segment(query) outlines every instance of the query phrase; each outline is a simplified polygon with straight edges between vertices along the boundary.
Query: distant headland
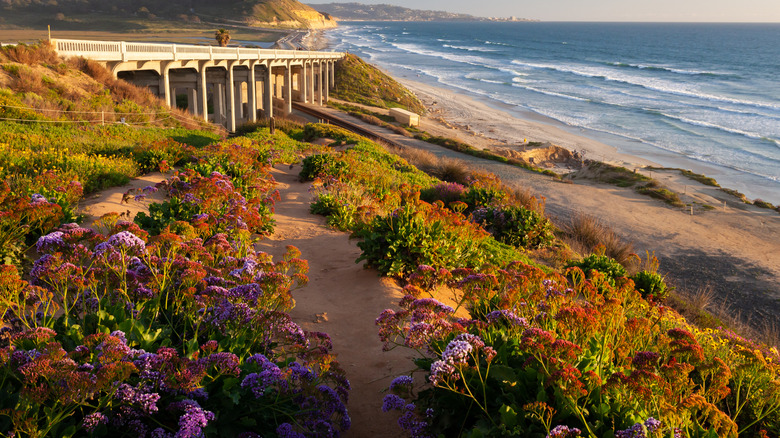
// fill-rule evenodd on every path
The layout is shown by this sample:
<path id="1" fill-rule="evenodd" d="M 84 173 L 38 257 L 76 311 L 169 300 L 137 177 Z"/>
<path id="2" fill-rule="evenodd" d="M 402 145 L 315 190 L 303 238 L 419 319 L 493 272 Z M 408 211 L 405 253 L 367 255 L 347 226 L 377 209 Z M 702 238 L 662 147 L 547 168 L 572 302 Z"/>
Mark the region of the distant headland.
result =
<path id="1" fill-rule="evenodd" d="M 511 22 L 539 21 L 525 18 L 512 17 L 480 17 L 467 14 L 463 14 L 444 11 L 420 10 L 385 4 L 371 5 L 373 4 L 351 3 L 310 4 L 311 7 L 324 14 L 331 16 L 338 21 L 488 21 Z"/>

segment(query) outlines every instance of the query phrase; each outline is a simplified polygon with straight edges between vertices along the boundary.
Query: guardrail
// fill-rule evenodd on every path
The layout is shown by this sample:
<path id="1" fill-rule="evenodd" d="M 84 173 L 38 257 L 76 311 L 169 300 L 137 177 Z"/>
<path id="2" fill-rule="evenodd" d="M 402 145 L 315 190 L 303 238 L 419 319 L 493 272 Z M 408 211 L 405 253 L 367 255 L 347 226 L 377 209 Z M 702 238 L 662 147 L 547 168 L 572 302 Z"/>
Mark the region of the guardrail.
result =
<path id="1" fill-rule="evenodd" d="M 341 59 L 345 55 L 340 52 L 329 52 L 290 50 L 260 49 L 233 47 L 201 46 L 195 45 L 130 42 L 119 41 L 115 42 L 82 40 L 52 39 L 52 43 L 56 52 L 63 56 L 81 56 L 99 61 L 137 61 L 160 60 L 242 60 L 265 59 Z"/>

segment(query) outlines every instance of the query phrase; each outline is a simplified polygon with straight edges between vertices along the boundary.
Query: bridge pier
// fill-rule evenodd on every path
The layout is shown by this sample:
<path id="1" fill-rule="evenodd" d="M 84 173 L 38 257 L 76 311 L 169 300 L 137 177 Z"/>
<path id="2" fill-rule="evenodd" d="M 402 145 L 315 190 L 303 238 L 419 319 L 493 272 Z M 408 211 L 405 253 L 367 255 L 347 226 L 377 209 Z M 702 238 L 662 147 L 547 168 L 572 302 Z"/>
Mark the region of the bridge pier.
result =
<path id="1" fill-rule="evenodd" d="M 199 69 L 197 81 L 198 91 L 198 95 L 200 102 L 201 115 L 204 121 L 208 121 L 208 101 L 207 88 L 206 65 L 205 67 L 206 62 L 202 61 L 199 64 Z"/>
<path id="2" fill-rule="evenodd" d="M 308 63 L 303 61 L 301 68 L 302 73 L 300 78 L 301 86 L 300 84 L 301 92 L 301 102 L 305 103 L 309 103 L 308 90 L 308 84 L 307 73 L 308 67 L 307 69 Z"/>

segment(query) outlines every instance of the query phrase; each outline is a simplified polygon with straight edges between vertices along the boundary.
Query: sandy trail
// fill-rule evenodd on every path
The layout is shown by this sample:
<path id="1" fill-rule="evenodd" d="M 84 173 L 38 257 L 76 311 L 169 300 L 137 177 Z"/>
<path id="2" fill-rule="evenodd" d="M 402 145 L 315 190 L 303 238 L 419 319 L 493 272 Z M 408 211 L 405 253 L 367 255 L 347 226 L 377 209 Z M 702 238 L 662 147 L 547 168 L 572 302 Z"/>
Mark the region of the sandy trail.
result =
<path id="1" fill-rule="evenodd" d="M 330 335 L 339 362 L 346 371 L 352 388 L 348 406 L 353 425 L 344 437 L 398 437 L 402 435 L 394 414 L 381 412 L 383 393 L 392 379 L 413 369 L 411 350 L 400 348 L 384 353 L 374 321 L 384 309 L 395 307 L 402 294 L 395 282 L 379 276 L 378 271 L 366 269 L 355 263 L 361 252 L 347 234 L 327 228 L 324 217 L 309 214 L 310 184 L 299 182 L 297 177 L 300 167 L 289 169 L 285 166 L 283 170 L 274 169 L 272 173 L 277 180 L 282 199 L 277 203 L 274 216 L 277 222 L 275 233 L 259 243 L 259 248 L 279 259 L 288 245 L 296 246 L 302 253 L 301 257 L 309 262 L 309 285 L 294 292 L 295 308 L 289 313 L 305 330 L 323 332 Z"/>

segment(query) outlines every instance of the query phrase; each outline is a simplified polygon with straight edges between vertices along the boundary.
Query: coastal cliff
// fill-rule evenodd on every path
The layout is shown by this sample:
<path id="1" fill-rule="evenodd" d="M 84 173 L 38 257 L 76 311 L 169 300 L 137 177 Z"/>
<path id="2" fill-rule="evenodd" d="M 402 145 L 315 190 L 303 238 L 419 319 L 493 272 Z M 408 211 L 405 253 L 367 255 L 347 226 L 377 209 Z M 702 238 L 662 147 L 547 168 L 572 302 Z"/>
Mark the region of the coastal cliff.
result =
<path id="1" fill-rule="evenodd" d="M 318 29 L 334 28 L 338 25 L 329 15 L 318 12 L 312 8 L 295 0 L 268 0 L 259 2 L 252 6 L 251 10 L 246 17 L 247 23 L 252 26 L 263 27 L 297 28 Z"/>

